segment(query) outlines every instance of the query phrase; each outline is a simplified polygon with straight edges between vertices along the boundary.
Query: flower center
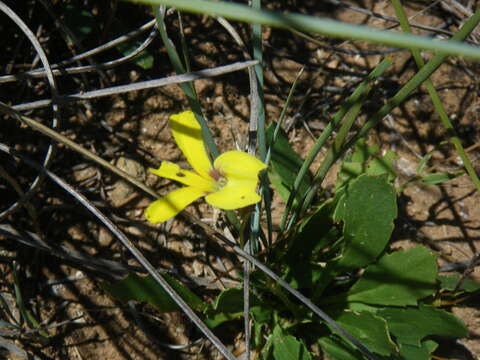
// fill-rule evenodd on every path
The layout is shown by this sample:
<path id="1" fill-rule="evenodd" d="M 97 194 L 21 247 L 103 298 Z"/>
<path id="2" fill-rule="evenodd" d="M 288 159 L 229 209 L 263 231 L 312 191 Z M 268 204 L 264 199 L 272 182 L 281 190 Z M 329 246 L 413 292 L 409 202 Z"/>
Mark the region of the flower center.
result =
<path id="1" fill-rule="evenodd" d="M 217 186 L 220 188 L 222 188 L 227 185 L 228 181 L 227 178 L 223 177 L 219 178 L 216 182 Z"/>
<path id="2" fill-rule="evenodd" d="M 215 181 L 215 191 L 218 191 L 228 184 L 228 180 L 224 173 L 214 168 L 210 170 L 209 174 Z"/>

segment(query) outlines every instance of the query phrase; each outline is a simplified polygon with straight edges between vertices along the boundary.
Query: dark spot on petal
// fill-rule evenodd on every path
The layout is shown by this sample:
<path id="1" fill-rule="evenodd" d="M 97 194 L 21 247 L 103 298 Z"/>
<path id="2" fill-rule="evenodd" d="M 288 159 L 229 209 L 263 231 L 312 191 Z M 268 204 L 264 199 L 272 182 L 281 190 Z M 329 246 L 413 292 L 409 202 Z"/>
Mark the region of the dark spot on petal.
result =
<path id="1" fill-rule="evenodd" d="M 186 175 L 180 172 L 178 172 L 177 171 L 176 176 L 181 177 L 185 177 Z"/>
<path id="2" fill-rule="evenodd" d="M 245 199 L 245 196 L 241 196 L 241 199 Z"/>

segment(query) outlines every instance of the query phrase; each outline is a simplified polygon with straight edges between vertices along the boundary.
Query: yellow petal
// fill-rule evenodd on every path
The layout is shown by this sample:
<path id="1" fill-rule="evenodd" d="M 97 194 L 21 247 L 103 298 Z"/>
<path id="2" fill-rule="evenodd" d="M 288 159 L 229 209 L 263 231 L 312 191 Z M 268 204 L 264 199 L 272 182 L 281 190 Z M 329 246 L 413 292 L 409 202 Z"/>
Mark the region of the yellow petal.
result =
<path id="1" fill-rule="evenodd" d="M 177 181 L 181 183 L 189 186 L 194 187 L 205 192 L 209 192 L 213 191 L 215 184 L 214 180 L 211 178 L 206 179 L 199 175 L 191 171 L 181 169 L 177 164 L 165 161 L 164 161 L 158 169 L 149 169 L 150 172 L 158 176 L 166 178 Z"/>
<path id="2" fill-rule="evenodd" d="M 201 131 L 201 127 L 192 111 L 184 111 L 170 116 L 170 125 L 175 141 L 194 170 L 204 177 L 208 177 L 209 172 L 211 169 L 211 163 L 206 151 Z"/>
<path id="3" fill-rule="evenodd" d="M 194 187 L 184 187 L 179 189 L 178 189 L 171 192 L 165 196 L 151 203 L 147 208 L 145 212 L 145 216 L 149 222 L 154 224 L 156 223 L 163 222 L 175 216 L 187 206 L 204 195 L 204 192 Z"/>
<path id="4" fill-rule="evenodd" d="M 240 208 L 257 203 L 262 199 L 256 192 L 256 187 L 241 185 L 242 184 L 232 185 L 228 184 L 220 190 L 205 197 L 205 200 L 211 205 L 218 208 L 226 210 L 231 210 Z"/>
<path id="5" fill-rule="evenodd" d="M 244 152 L 238 151 L 230 151 L 221 154 L 214 162 L 214 168 L 226 178 L 227 184 L 219 190 L 205 197 L 206 201 L 213 206 L 227 210 L 238 209 L 259 202 L 261 198 L 256 192 L 258 181 L 258 174 L 262 169 L 267 168 L 265 164 L 256 158 Z"/>
<path id="6" fill-rule="evenodd" d="M 230 151 L 223 153 L 214 160 L 214 168 L 224 174 L 228 179 L 235 178 L 242 181 L 247 180 L 254 181 L 256 185 L 258 177 L 258 173 L 262 170 L 266 168 L 266 165 L 258 159 L 244 152 L 238 151 Z"/>

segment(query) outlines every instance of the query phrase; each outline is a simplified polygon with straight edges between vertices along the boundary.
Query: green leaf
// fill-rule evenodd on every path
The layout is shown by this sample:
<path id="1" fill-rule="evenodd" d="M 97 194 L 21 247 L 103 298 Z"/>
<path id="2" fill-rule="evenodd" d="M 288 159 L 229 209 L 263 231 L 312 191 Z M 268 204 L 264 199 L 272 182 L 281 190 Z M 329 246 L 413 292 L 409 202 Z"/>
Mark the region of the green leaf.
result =
<path id="1" fill-rule="evenodd" d="M 112 284 L 104 283 L 100 286 L 111 295 L 121 301 L 125 302 L 130 300 L 143 301 L 147 302 L 156 307 L 163 312 L 168 312 L 179 311 L 180 309 L 177 305 L 156 281 L 150 276 L 144 277 L 140 277 L 134 274 L 129 274 L 126 278 Z M 205 306 L 204 302 L 196 295 L 172 277 L 165 273 L 161 274 L 164 278 L 185 301 L 192 308 L 198 310 L 203 310 Z"/>
<path id="2" fill-rule="evenodd" d="M 326 260 L 322 258 L 324 248 L 337 240 L 339 236 L 337 227 L 333 223 L 331 217 L 332 208 L 330 203 L 325 203 L 297 227 L 298 233 L 295 237 L 293 243 L 285 256 L 285 260 L 287 267 L 285 278 L 290 284 L 296 288 L 310 288 L 319 278 L 323 268 L 316 263 Z"/>
<path id="3" fill-rule="evenodd" d="M 323 337 L 319 339 L 319 343 L 323 351 L 333 360 L 358 360 L 364 358 L 360 352 L 347 343 L 341 339 L 335 336 L 331 336 L 327 337 Z"/>
<path id="4" fill-rule="evenodd" d="M 366 163 L 369 158 L 373 155 L 379 152 L 380 148 L 377 144 L 372 145 L 368 145 L 366 142 L 365 138 L 362 138 L 355 144 L 355 148 L 353 153 L 349 160 L 349 161 L 359 163 Z"/>
<path id="5" fill-rule="evenodd" d="M 239 288 L 231 288 L 221 292 L 217 298 L 214 304 L 214 309 L 221 312 L 236 312 L 243 311 L 243 289 Z"/>
<path id="6" fill-rule="evenodd" d="M 417 175 L 422 175 L 426 169 L 427 164 L 433 154 L 437 149 L 434 149 L 423 156 L 420 161 L 416 168 L 416 171 Z"/>
<path id="7" fill-rule="evenodd" d="M 418 176 L 424 175 L 425 171 L 427 170 L 427 166 L 428 162 L 433 155 L 436 151 L 439 151 L 442 146 L 450 144 L 449 141 L 442 141 L 436 145 L 433 149 L 425 154 L 421 159 L 419 163 L 416 168 L 416 172 Z"/>
<path id="8" fill-rule="evenodd" d="M 352 181 L 345 193 L 345 197 L 337 205 L 344 208 L 336 210 L 336 215 L 341 216 L 344 223 L 344 234 L 346 244 L 342 256 L 335 265 L 341 272 L 362 267 L 371 263 L 378 257 L 387 245 L 394 227 L 393 221 L 397 215 L 396 194 L 392 185 L 388 183 L 386 177 L 377 177 L 362 175 Z"/>
<path id="9" fill-rule="evenodd" d="M 376 145 L 367 145 L 364 139 L 360 139 L 355 145 L 353 153 L 344 160 L 337 178 L 336 185 L 337 192 L 342 187 L 352 180 L 363 174 L 366 174 L 374 176 L 383 175 L 387 175 L 387 177 L 390 182 L 394 180 L 396 176 L 394 162 L 398 157 L 393 151 L 386 151 L 384 155 L 380 155 L 380 148 Z"/>
<path id="10" fill-rule="evenodd" d="M 420 182 L 427 185 L 433 185 L 445 182 L 460 176 L 464 174 L 464 171 L 457 171 L 459 172 L 451 173 L 433 173 L 425 175 L 420 178 Z"/>
<path id="11" fill-rule="evenodd" d="M 335 318 L 336 322 L 356 338 L 370 350 L 378 354 L 386 356 L 396 352 L 396 348 L 388 333 L 387 324 L 384 319 L 369 312 L 361 312 L 343 311 L 341 315 Z"/>
<path id="12" fill-rule="evenodd" d="M 208 309 L 205 313 L 206 318 L 204 320 L 206 325 L 211 328 L 214 328 L 226 322 L 239 319 L 243 317 L 243 311 L 241 312 L 230 313 L 218 312 L 211 310 L 213 309 Z"/>
<path id="13" fill-rule="evenodd" d="M 436 281 L 437 271 L 436 256 L 427 250 L 425 247 L 418 246 L 408 250 L 395 252 L 391 254 L 384 255 L 376 264 L 368 266 L 363 275 L 351 288 L 347 295 L 347 300 L 354 302 L 362 302 L 370 304 L 400 306 L 417 305 L 417 300 L 433 294 L 436 288 Z"/>
<path id="14" fill-rule="evenodd" d="M 383 156 L 377 156 L 371 159 L 368 164 L 366 173 L 370 175 L 382 175 L 386 174 L 389 181 L 392 182 L 396 177 L 396 173 L 394 165 L 394 160 L 398 159 L 398 155 L 391 151 L 386 151 Z"/>
<path id="15" fill-rule="evenodd" d="M 278 136 L 272 147 L 271 154 L 271 160 L 269 168 L 269 178 L 272 184 L 284 201 L 287 201 L 291 191 L 293 188 L 296 177 L 302 165 L 303 161 L 291 147 L 287 136 L 284 131 L 280 129 Z M 307 192 L 311 184 L 311 177 L 308 173 L 304 178 L 295 197 L 296 201 Z M 268 146 L 271 146 L 272 141 L 275 128 L 275 122 L 269 125 L 266 133 Z"/>
<path id="16" fill-rule="evenodd" d="M 403 359 L 408 360 L 412 359 L 419 360 L 431 360 L 431 353 L 438 347 L 437 343 L 431 340 L 427 340 L 427 341 L 422 342 L 421 347 L 405 344 L 400 344 L 400 353 Z"/>
<path id="17" fill-rule="evenodd" d="M 440 282 L 440 288 L 450 291 L 456 290 L 455 289 L 460 280 L 461 276 L 457 274 L 452 275 L 438 275 L 438 279 Z M 474 292 L 480 290 L 480 283 L 473 281 L 469 279 L 465 279 L 462 283 L 458 290 L 462 290 L 466 292 Z"/>
<path id="18" fill-rule="evenodd" d="M 93 31 L 95 24 L 95 18 L 91 12 L 81 8 L 78 2 L 72 2 L 65 5 L 64 15 L 65 14 L 64 20 L 67 27 L 71 31 L 78 41 L 82 41 Z"/>
<path id="19" fill-rule="evenodd" d="M 205 322 L 209 327 L 213 328 L 225 322 L 237 319 L 242 318 L 244 313 L 243 289 L 237 288 L 231 288 L 221 292 L 216 299 L 212 307 L 208 308 L 205 312 L 206 317 Z M 265 323 L 269 321 L 271 317 L 271 309 L 266 309 L 262 307 L 256 297 L 251 297 L 250 304 L 250 311 L 256 323 Z"/>
<path id="20" fill-rule="evenodd" d="M 212 307 L 205 312 L 206 318 L 205 322 L 209 327 L 213 328 L 225 322 L 241 318 L 243 315 L 243 290 L 238 288 L 231 288 L 221 292 L 217 297 Z"/>
<path id="21" fill-rule="evenodd" d="M 148 49 L 145 49 L 132 59 L 130 60 L 137 65 L 146 70 L 153 68 L 154 62 L 154 57 Z M 116 46 L 116 49 L 125 56 L 129 55 L 137 49 L 145 40 L 138 38 L 121 43 Z M 128 26 L 128 21 L 124 22 L 120 19 L 114 19 L 110 28 L 112 37 L 117 37 L 126 33 L 132 30 L 130 26 Z"/>
<path id="22" fill-rule="evenodd" d="M 376 145 L 370 146 L 366 144 L 365 139 L 361 139 L 355 144 L 353 153 L 349 156 L 342 162 L 340 170 L 337 177 L 336 186 L 335 186 L 337 190 L 366 171 L 366 163 L 370 156 L 378 152 L 380 148 Z"/>
<path id="23" fill-rule="evenodd" d="M 281 328 L 279 326 L 275 326 L 273 333 L 273 356 L 275 360 L 310 360 L 312 359 L 311 355 L 308 350 L 304 343 L 298 340 L 293 336 L 289 335 L 285 335 Z"/>
<path id="24" fill-rule="evenodd" d="M 137 65 L 141 67 L 146 70 L 153 68 L 154 62 L 154 58 L 148 50 L 149 49 L 145 49 L 136 56 L 131 60 Z M 139 40 L 130 41 L 119 44 L 115 47 L 125 56 L 126 56 L 136 50 L 144 42 Z"/>
<path id="25" fill-rule="evenodd" d="M 421 347 L 421 340 L 428 336 L 436 335 L 440 336 L 463 337 L 468 336 L 468 330 L 463 321 L 446 311 L 431 306 L 422 305 L 418 308 L 388 308 L 378 311 L 377 314 L 387 320 L 390 331 L 397 339 L 399 343 Z"/>

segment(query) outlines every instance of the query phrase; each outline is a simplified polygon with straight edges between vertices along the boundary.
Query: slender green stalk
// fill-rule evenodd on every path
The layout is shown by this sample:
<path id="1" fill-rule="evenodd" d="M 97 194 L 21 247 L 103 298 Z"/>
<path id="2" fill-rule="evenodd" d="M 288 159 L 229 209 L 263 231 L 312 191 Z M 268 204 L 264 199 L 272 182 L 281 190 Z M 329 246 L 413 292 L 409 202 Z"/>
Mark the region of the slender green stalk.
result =
<path id="1" fill-rule="evenodd" d="M 323 147 L 328 139 L 339 125 L 341 121 L 350 109 L 355 104 L 364 96 L 369 93 L 372 87 L 372 82 L 380 76 L 392 64 L 391 60 L 387 58 L 380 62 L 374 70 L 360 83 L 352 94 L 335 114 L 331 122 L 329 122 L 309 152 L 303 163 L 295 180 L 293 188 L 286 205 L 284 214 L 281 223 L 281 228 L 284 229 L 288 216 L 291 211 L 294 204 L 294 200 L 297 193 L 304 178 L 308 172 L 308 170 L 320 151 Z"/>
<path id="2" fill-rule="evenodd" d="M 283 124 L 290 102 L 298 84 L 300 78 L 304 72 L 304 68 L 303 66 L 299 72 L 298 72 L 294 81 L 288 93 L 287 98 L 283 107 L 278 121 L 276 125 L 272 139 L 267 150 L 267 155 L 265 161 L 267 165 L 269 164 L 271 157 L 272 148 L 278 137 L 278 135 Z"/>
<path id="3" fill-rule="evenodd" d="M 250 72 L 250 81 L 256 82 L 251 85 L 251 117 L 251 130 L 256 130 L 257 142 L 257 146 L 261 160 L 265 162 L 266 154 L 265 123 L 264 96 L 263 57 L 262 34 L 262 26 L 259 24 L 253 24 L 251 29 L 252 39 L 252 47 L 253 59 L 258 61 L 253 70 L 253 74 Z M 250 243 L 252 252 L 257 252 L 259 235 L 261 230 L 260 227 L 261 202 L 255 206 L 255 211 L 252 218 Z M 271 223 L 271 216 L 270 205 L 271 201 L 268 186 L 268 179 L 263 175 L 261 183 L 261 189 L 263 196 L 263 200 L 265 204 L 266 213 L 268 222 Z M 251 3 L 253 9 L 261 10 L 261 0 L 254 0 Z"/>
<path id="4" fill-rule="evenodd" d="M 259 61 L 254 69 L 255 78 L 249 80 L 253 83 L 251 87 L 251 115 L 257 117 L 252 119 L 256 124 L 257 147 L 259 150 L 261 160 L 265 161 L 266 146 L 265 143 L 265 106 L 263 92 L 263 69 L 262 26 L 259 24 L 252 24 L 252 32 L 253 58 Z M 243 266 L 244 273 L 243 290 L 243 312 L 245 335 L 246 359 L 250 360 L 251 355 L 250 346 L 250 340 L 252 329 L 250 321 L 250 273 L 252 269 L 252 264 L 246 260 Z M 255 204 L 255 210 L 251 218 L 250 239 L 248 246 L 245 250 L 250 254 L 254 254 L 258 251 L 260 234 L 261 230 L 260 225 L 260 215 L 262 211 L 262 203 Z M 271 213 L 269 203 L 271 200 L 263 180 L 262 187 L 263 199 L 267 205 L 265 209 L 268 217 L 271 219 Z M 262 5 L 260 0 L 252 0 L 252 7 L 256 9 L 261 9 Z M 254 94 L 253 90 L 256 90 Z"/>
<path id="5" fill-rule="evenodd" d="M 436 71 L 446 58 L 446 54 L 437 54 L 423 67 L 390 99 L 367 121 L 357 134 L 350 139 L 343 147 L 341 151 L 333 158 L 329 159 L 322 164 L 322 171 L 317 172 L 314 185 L 306 196 L 302 207 L 304 210 L 308 208 L 318 188 L 322 182 L 326 174 L 335 161 L 341 156 L 372 128 L 386 116 L 397 106 L 403 102 L 411 93 L 430 77 L 433 72 Z M 465 39 L 474 29 L 480 21 L 480 8 L 467 20 L 463 26 L 451 39 L 458 41 Z M 293 223 L 294 219 L 289 223 Z"/>
<path id="6" fill-rule="evenodd" d="M 185 65 L 185 72 L 191 72 L 191 64 L 186 39 L 184 35 L 183 23 L 181 13 L 180 11 L 177 11 L 178 18 L 179 24 L 179 31 L 181 42 L 181 47 Z"/>
<path id="7" fill-rule="evenodd" d="M 263 63 L 262 28 L 261 24 L 252 24 L 252 33 L 253 59 L 259 61 L 254 67 L 255 78 L 250 80 L 257 83 L 252 88 L 251 110 L 256 119 L 252 119 L 256 124 L 257 147 L 259 151 L 260 159 L 265 162 L 266 152 L 265 126 L 264 92 Z M 251 328 L 249 311 L 250 303 L 250 272 L 252 266 L 250 262 L 244 262 L 244 323 L 245 335 L 246 359 L 250 360 L 251 356 L 250 342 L 251 334 Z M 254 254 L 258 251 L 260 234 L 261 230 L 260 223 L 262 207 L 262 202 L 255 205 L 255 210 L 251 219 L 251 230 L 248 253 Z M 266 204 L 265 208 L 268 221 L 271 224 L 271 199 L 269 195 L 268 184 L 267 180 L 264 176 L 261 183 L 261 189 L 263 196 L 263 200 Z M 253 0 L 251 3 L 253 9 L 261 10 L 261 0 Z M 253 99 L 254 95 L 258 98 Z"/>
<path id="8" fill-rule="evenodd" d="M 292 28 L 302 31 L 322 34 L 333 37 L 354 40 L 364 40 L 369 42 L 410 49 L 428 50 L 438 53 L 469 57 L 473 59 L 480 59 L 480 48 L 460 43 L 435 40 L 422 36 L 410 35 L 375 29 L 365 26 L 348 24 L 324 18 L 293 13 L 284 13 L 254 9 L 242 4 L 202 0 L 136 0 L 140 2 L 159 5 L 161 4 L 171 6 L 188 12 L 221 16 L 229 19 L 272 26 L 282 28 Z"/>
<path id="9" fill-rule="evenodd" d="M 186 96 L 190 106 L 201 126 L 203 138 L 212 157 L 215 158 L 220 154 L 211 133 L 204 118 L 200 103 L 194 87 L 193 82 L 180 84 L 180 85 Z M 171 63 L 177 74 L 182 74 L 186 73 L 186 69 L 182 62 L 178 53 L 172 41 L 168 36 L 166 28 L 164 14 L 165 16 L 165 11 L 159 6 L 153 6 L 153 10 L 157 21 L 157 25 L 159 32 L 168 54 Z"/>
<path id="10" fill-rule="evenodd" d="M 254 68 L 258 85 L 258 104 L 259 108 L 258 117 L 258 147 L 260 159 L 265 162 L 266 153 L 265 122 L 264 86 L 263 65 L 262 27 L 261 24 L 252 24 L 252 33 L 253 59 L 258 61 Z M 261 0 L 252 0 L 252 10 L 261 11 Z"/>
<path id="11" fill-rule="evenodd" d="M 18 276 L 17 267 L 18 266 L 15 260 L 12 265 L 14 281 L 14 287 L 16 302 L 20 313 L 25 321 L 32 327 L 39 330 L 39 334 L 44 338 L 43 342 L 50 336 L 45 330 L 41 329 L 40 330 L 41 324 L 26 307 L 25 304 L 20 287 L 20 281 Z"/>
<path id="12" fill-rule="evenodd" d="M 365 100 L 365 96 L 362 96 L 348 111 L 343 120 L 342 126 L 338 132 L 333 143 L 322 162 L 322 163 L 314 178 L 313 183 L 307 194 L 306 200 L 303 205 L 297 208 L 297 215 L 305 212 L 310 203 L 311 199 L 316 192 L 320 183 L 319 179 L 323 180 L 324 177 L 336 159 L 338 159 L 342 153 L 342 147 L 355 120 Z M 297 219 L 297 216 L 293 217 Z M 289 226 L 293 223 L 291 222 Z"/>
<path id="13" fill-rule="evenodd" d="M 282 127 L 286 114 L 294 93 L 298 84 L 298 82 L 304 71 L 303 67 L 298 73 L 289 91 L 288 95 L 277 123 L 271 140 L 268 148 L 266 157 L 265 162 L 268 166 L 271 158 L 271 153 L 274 145 L 278 137 L 279 132 Z M 273 230 L 272 229 L 273 225 L 271 218 L 267 217 L 267 225 L 269 232 L 269 241 L 271 241 L 272 235 Z M 270 198 L 269 189 L 265 189 L 264 195 L 267 192 Z M 263 176 L 267 177 L 267 173 Z M 295 194 L 294 191 L 293 189 L 292 193 Z M 284 214 L 287 212 L 286 210 Z M 293 202 L 293 196 L 292 199 Z"/>
<path id="14" fill-rule="evenodd" d="M 447 135 L 450 141 L 454 146 L 464 165 L 466 171 L 479 192 L 480 192 L 480 180 L 475 171 L 463 147 L 459 138 L 456 134 L 455 130 L 447 114 L 439 95 L 435 88 L 431 79 L 427 79 L 425 85 L 430 96 L 433 104 L 439 116 L 443 126 L 447 129 Z M 405 33 L 411 33 L 411 28 L 403 8 L 400 0 L 391 0 L 402 29 Z M 418 67 L 420 69 L 425 65 L 422 57 L 419 51 L 415 49 L 411 49 L 411 52 Z"/>

